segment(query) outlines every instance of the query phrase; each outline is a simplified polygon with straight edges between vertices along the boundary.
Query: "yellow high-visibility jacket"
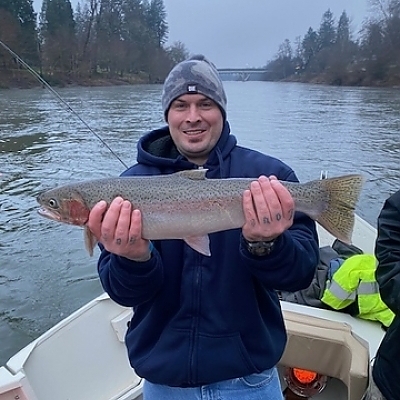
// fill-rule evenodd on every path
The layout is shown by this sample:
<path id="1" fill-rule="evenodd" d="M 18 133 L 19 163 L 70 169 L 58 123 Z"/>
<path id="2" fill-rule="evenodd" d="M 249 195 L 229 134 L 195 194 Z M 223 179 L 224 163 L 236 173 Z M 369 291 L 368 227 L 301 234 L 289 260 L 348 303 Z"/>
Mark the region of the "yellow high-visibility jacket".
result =
<path id="1" fill-rule="evenodd" d="M 334 309 L 339 310 L 344 308 L 357 301 L 359 312 L 359 317 L 365 319 L 379 321 L 387 327 L 391 324 L 394 318 L 394 314 L 386 305 L 382 300 L 379 293 L 379 287 L 375 277 L 375 272 L 377 264 L 376 258 L 370 254 L 362 254 L 352 256 L 345 260 L 338 270 L 333 274 L 331 282 L 327 282 L 326 288 L 321 299 L 322 302 Z"/>

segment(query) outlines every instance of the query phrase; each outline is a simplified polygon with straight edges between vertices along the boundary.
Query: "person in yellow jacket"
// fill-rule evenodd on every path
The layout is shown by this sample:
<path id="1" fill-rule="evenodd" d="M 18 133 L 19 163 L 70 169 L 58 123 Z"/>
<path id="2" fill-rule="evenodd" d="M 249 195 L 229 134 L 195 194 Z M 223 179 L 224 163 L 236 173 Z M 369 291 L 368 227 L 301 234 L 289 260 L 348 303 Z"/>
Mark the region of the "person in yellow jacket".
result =
<path id="1" fill-rule="evenodd" d="M 352 256 L 345 260 L 333 275 L 331 281 L 327 283 L 321 301 L 330 307 L 336 310 L 341 310 L 356 302 L 358 307 L 358 317 L 369 320 L 378 321 L 388 328 L 394 319 L 394 314 L 381 299 L 379 291 L 379 286 L 375 277 L 377 261 L 373 254 L 362 254 Z"/>

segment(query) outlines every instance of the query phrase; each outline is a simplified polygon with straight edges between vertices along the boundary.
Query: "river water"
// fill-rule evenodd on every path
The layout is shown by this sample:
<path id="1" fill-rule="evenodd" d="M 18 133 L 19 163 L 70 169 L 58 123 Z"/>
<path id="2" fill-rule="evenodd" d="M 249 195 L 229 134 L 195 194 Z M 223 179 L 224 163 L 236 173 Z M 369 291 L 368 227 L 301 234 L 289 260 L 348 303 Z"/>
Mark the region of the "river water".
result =
<path id="1" fill-rule="evenodd" d="M 73 181 L 117 175 L 125 168 L 70 110 L 45 89 L 0 91 L 0 230 L 0 365 L 23 346 L 101 292 L 96 270 L 97 252 L 92 259 L 85 252 L 81 229 L 47 220 L 37 214 L 36 195 L 43 190 Z M 301 181 L 319 178 L 321 170 L 327 170 L 330 176 L 356 172 L 364 174 L 366 181 L 357 212 L 374 226 L 385 197 L 400 187 L 400 89 L 345 88 L 293 83 L 249 82 L 224 82 L 228 97 L 228 119 L 239 144 L 279 157 L 293 167 Z M 161 85 L 138 85 L 97 88 L 73 88 L 57 89 L 60 95 L 118 155 L 128 165 L 135 162 L 137 140 L 146 131 L 164 124 L 160 103 Z"/>

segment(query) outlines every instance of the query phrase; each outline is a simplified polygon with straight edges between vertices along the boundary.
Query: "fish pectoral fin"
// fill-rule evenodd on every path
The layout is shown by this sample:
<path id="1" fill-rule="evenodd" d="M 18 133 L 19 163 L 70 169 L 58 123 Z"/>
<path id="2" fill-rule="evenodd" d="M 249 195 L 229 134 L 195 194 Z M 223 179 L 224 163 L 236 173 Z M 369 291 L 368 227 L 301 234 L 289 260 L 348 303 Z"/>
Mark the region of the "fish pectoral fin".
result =
<path id="1" fill-rule="evenodd" d="M 84 226 L 84 235 L 85 247 L 87 250 L 90 256 L 93 256 L 93 251 L 98 241 L 97 239 L 89 229 L 87 226 Z"/>
<path id="2" fill-rule="evenodd" d="M 211 256 L 211 254 L 209 246 L 209 239 L 208 235 L 204 236 L 196 236 L 184 238 L 183 239 L 188 245 L 189 246 L 200 253 L 206 256 Z"/>

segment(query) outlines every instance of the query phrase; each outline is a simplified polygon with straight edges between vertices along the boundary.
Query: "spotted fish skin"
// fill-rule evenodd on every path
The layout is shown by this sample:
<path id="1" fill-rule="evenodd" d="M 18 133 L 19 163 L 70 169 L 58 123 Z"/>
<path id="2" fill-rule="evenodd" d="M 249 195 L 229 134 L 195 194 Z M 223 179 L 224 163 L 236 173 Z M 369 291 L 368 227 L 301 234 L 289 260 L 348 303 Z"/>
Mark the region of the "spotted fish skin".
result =
<path id="1" fill-rule="evenodd" d="M 115 197 L 119 196 L 131 202 L 133 207 L 141 210 L 143 223 L 142 233 L 143 237 L 150 240 L 165 239 L 183 239 L 189 243 L 195 238 L 206 237 L 209 233 L 242 227 L 245 222 L 242 205 L 242 198 L 244 190 L 248 189 L 254 178 L 209 179 L 205 178 L 206 170 L 183 171 L 168 175 L 123 177 L 92 180 L 70 184 L 46 191 L 38 196 L 37 200 L 41 207 L 38 211 L 40 215 L 61 222 L 82 226 L 86 225 L 90 211 L 98 201 L 104 200 L 109 204 Z M 305 213 L 342 241 L 350 243 L 354 220 L 354 212 L 363 184 L 362 175 L 347 175 L 338 177 L 301 183 L 281 181 L 293 197 L 296 211 L 300 211 Z M 210 253 L 203 249 L 202 253 Z"/>

